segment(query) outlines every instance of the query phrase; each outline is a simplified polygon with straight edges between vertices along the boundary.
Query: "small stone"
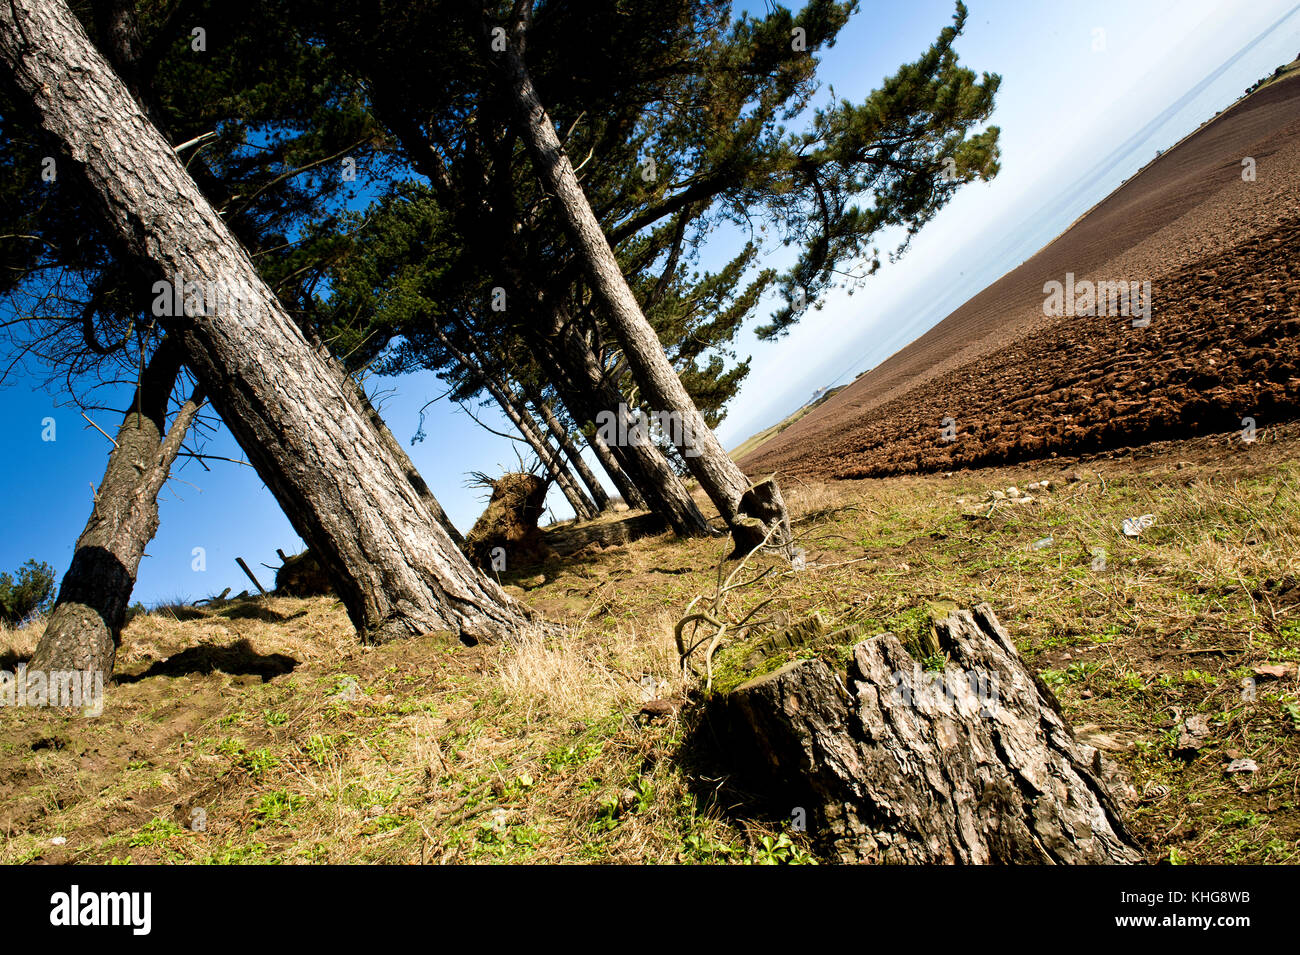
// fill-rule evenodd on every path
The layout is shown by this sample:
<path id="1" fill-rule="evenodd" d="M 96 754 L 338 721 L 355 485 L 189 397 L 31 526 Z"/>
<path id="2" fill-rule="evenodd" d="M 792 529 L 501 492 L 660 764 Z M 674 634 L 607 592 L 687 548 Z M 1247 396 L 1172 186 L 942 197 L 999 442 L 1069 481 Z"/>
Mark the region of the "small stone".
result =
<path id="1" fill-rule="evenodd" d="M 1176 746 L 1174 751 L 1185 754 L 1194 753 L 1203 747 L 1210 734 L 1210 729 L 1207 718 L 1203 715 L 1197 714 L 1186 719 L 1180 732 Z"/>
<path id="2" fill-rule="evenodd" d="M 657 699 L 644 702 L 639 710 L 641 714 L 652 719 L 672 716 L 677 712 L 678 704 L 670 700 Z"/>
<path id="3" fill-rule="evenodd" d="M 1004 491 L 994 490 L 988 494 L 988 499 L 996 501 L 1001 500 L 1005 500 L 1007 496 Z"/>
<path id="4" fill-rule="evenodd" d="M 1295 663 L 1285 663 L 1281 664 L 1267 664 L 1258 666 L 1253 669 L 1255 676 L 1262 680 L 1284 679 L 1291 676 L 1295 676 L 1297 672 L 1297 667 Z"/>
<path id="5" fill-rule="evenodd" d="M 1259 767 L 1253 759 L 1245 758 L 1247 759 L 1235 759 L 1228 763 L 1224 770 L 1227 774 L 1246 773 L 1253 773 L 1257 772 Z"/>
<path id="6" fill-rule="evenodd" d="M 67 840 L 65 836 L 56 836 L 50 839 L 50 845 L 60 846 L 66 844 Z"/>

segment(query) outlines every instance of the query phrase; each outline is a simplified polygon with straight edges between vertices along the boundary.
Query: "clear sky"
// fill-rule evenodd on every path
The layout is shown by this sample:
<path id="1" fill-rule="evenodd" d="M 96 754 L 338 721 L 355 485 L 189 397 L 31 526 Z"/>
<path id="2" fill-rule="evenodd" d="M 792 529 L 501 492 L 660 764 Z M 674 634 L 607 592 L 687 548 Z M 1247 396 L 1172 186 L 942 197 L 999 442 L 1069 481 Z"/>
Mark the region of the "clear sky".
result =
<path id="1" fill-rule="evenodd" d="M 1300 54 L 1300 6 L 1290 0 L 968 0 L 970 19 L 957 47 L 964 65 L 1004 76 L 993 121 L 1002 128 L 1002 172 L 993 183 L 968 186 L 916 239 L 904 260 L 886 266 L 853 296 L 833 295 L 779 343 L 758 343 L 746 332 L 738 350 L 753 357 L 752 371 L 719 432 L 728 447 L 795 410 L 819 387 L 843 383 L 905 345 L 982 288 L 1030 256 L 1155 155 L 1237 98 L 1251 83 Z M 5 451 L 0 475 L 0 570 L 12 570 L 29 557 L 47 561 L 62 575 L 90 509 L 92 488 L 101 479 L 109 442 L 69 407 L 39 389 L 39 378 L 18 375 L 0 391 L 0 447 Z M 190 460 L 162 493 L 160 530 L 141 565 L 135 597 L 148 604 L 175 598 L 193 599 L 249 585 L 234 561 L 242 556 L 269 587 L 277 547 L 291 554 L 302 544 L 252 469 L 214 461 L 209 473 Z M 954 5 L 946 0 L 863 0 L 863 10 L 823 59 L 822 77 L 838 96 L 860 100 L 900 63 L 916 58 L 950 20 Z M 453 521 L 466 531 L 482 508 L 481 490 L 464 487 L 467 471 L 498 472 L 516 464 L 514 445 L 481 429 L 444 400 L 426 410 L 426 439 L 408 450 Z M 382 390 L 384 417 L 404 444 L 417 431 L 419 408 L 444 390 L 436 376 L 425 374 L 370 383 L 370 391 Z M 721 232 L 702 258 L 706 266 L 730 258 L 733 238 Z M 242 457 L 224 431 L 206 447 L 211 454 Z M 502 432 L 511 430 L 494 408 L 483 408 L 479 416 Z M 101 411 L 91 416 L 111 434 L 121 415 Z M 192 569 L 195 547 L 205 548 L 206 571 Z M 45 418 L 55 419 L 56 441 L 42 441 Z M 568 515 L 562 498 L 551 492 L 555 515 Z"/>

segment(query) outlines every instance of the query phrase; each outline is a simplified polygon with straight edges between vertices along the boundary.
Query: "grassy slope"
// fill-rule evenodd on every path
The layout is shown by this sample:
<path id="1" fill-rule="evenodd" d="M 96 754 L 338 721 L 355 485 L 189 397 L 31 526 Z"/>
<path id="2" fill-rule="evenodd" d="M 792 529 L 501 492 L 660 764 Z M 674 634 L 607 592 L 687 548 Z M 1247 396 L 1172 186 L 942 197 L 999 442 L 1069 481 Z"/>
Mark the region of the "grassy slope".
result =
<path id="1" fill-rule="evenodd" d="M 550 563 L 525 599 L 572 627 L 565 640 L 469 649 L 435 636 L 369 649 L 355 645 L 342 611 L 330 599 L 245 602 L 207 611 L 178 609 L 136 618 L 126 633 L 119 684 L 99 720 L 34 711 L 0 712 L 0 862 L 796 861 L 808 858 L 800 834 L 779 842 L 784 825 L 728 786 L 692 740 L 696 709 L 652 721 L 638 715 L 646 683 L 665 696 L 683 696 L 670 629 L 690 599 L 710 587 L 721 543 L 660 538 Z M 734 613 L 766 597 L 793 620 L 813 610 L 876 630 L 914 628 L 928 600 L 989 601 L 1085 738 L 1105 748 L 1131 777 L 1140 799 L 1127 813 L 1153 861 L 1300 862 L 1300 707 L 1295 680 L 1259 683 L 1255 700 L 1244 700 L 1239 683 L 1259 664 L 1300 660 L 1300 431 L 1292 426 L 1244 447 L 1230 436 L 1166 445 L 1077 465 L 1085 480 L 1064 484 L 1035 504 L 964 516 L 991 489 L 1061 474 L 1055 464 L 788 489 L 809 558 L 807 571 L 779 573 L 736 595 Z M 1209 743 L 1191 759 L 1173 753 L 1179 715 L 1209 717 Z M 1156 514 L 1157 524 L 1135 540 L 1119 535 L 1123 517 Z M 3 634 L 9 669 L 35 638 L 30 630 Z M 1229 776 L 1222 769 L 1233 755 L 1256 760 L 1258 773 Z M 1094 547 L 1107 550 L 1106 569 L 1092 570 Z"/>

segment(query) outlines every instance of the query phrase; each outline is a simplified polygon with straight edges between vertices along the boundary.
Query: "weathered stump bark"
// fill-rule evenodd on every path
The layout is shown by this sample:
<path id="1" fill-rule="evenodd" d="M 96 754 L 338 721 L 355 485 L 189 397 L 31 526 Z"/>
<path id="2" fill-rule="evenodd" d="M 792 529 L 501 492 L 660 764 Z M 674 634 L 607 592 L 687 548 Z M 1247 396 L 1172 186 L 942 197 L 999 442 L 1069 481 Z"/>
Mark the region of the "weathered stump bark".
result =
<path id="1" fill-rule="evenodd" d="M 780 551 L 789 559 L 794 557 L 790 523 L 783 497 L 773 475 L 752 485 L 741 497 L 737 513 L 731 524 L 735 549 L 731 555 L 733 559 L 743 557 L 764 544 Z"/>
<path id="2" fill-rule="evenodd" d="M 876 636 L 855 646 L 845 679 L 820 659 L 798 660 L 738 688 L 723 699 L 724 735 L 742 771 L 774 788 L 774 795 L 807 810 L 809 830 L 832 855 L 846 862 L 913 863 L 1137 863 L 1142 857 L 1103 781 L 1099 752 L 1078 742 L 1050 690 L 1022 663 L 1011 641 L 986 603 L 971 611 L 957 611 L 935 625 L 948 665 L 942 673 L 925 671 L 892 633 Z"/>
<path id="3" fill-rule="evenodd" d="M 669 530 L 667 523 L 660 515 L 652 512 L 624 517 L 619 520 L 581 524 L 568 524 L 548 528 L 542 535 L 547 547 L 558 555 L 564 557 L 572 556 L 593 545 L 602 548 L 624 545 L 645 537 L 659 535 Z"/>

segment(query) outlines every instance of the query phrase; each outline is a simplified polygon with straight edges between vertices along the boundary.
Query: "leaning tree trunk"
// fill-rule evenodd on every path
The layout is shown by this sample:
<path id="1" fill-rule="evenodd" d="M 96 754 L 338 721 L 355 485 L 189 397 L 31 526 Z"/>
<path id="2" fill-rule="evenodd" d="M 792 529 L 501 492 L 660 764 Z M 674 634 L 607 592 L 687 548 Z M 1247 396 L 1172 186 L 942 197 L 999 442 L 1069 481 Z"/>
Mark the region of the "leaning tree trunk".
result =
<path id="1" fill-rule="evenodd" d="M 515 402 L 513 395 L 507 394 L 506 401 L 514 404 L 514 412 L 521 423 L 521 433 L 542 459 L 574 510 L 576 518 L 581 521 L 593 519 L 601 510 L 583 489 L 559 451 L 552 446 L 535 419 L 522 402 Z"/>
<path id="2" fill-rule="evenodd" d="M 686 537 L 711 534 L 710 527 L 679 478 L 658 447 L 652 445 L 610 449 L 597 439 L 593 445 L 607 472 L 629 504 L 658 513 L 676 534 Z M 622 396 L 607 380 L 579 332 L 543 310 L 543 318 L 550 322 L 545 333 L 532 332 L 532 342 L 542 354 L 553 344 L 555 363 L 569 380 L 562 390 L 563 401 L 575 415 L 593 421 L 597 412 L 607 409 L 621 414 Z M 376 104 L 417 170 L 449 191 L 453 188 L 433 148 L 415 126 L 404 118 L 400 109 L 387 102 L 380 90 Z M 465 234 L 479 234 L 476 215 L 454 207 Z M 514 272 L 514 286 L 521 291 L 530 285 L 525 274 Z M 540 302 L 541 297 L 533 287 L 525 297 Z M 509 257 L 503 263 L 510 274 Z M 566 333 L 558 335 L 555 329 L 563 327 Z"/>
<path id="3" fill-rule="evenodd" d="M 592 519 L 598 512 L 594 503 L 584 493 L 564 461 L 552 447 L 532 416 L 502 381 L 493 377 L 486 377 L 488 391 L 493 394 L 503 411 L 546 468 L 575 512 L 575 517 L 580 521 Z"/>
<path id="4" fill-rule="evenodd" d="M 465 538 L 454 525 L 432 493 L 400 443 L 393 434 L 360 385 L 352 379 L 360 409 L 367 418 L 383 443 L 405 473 L 408 481 L 424 503 L 438 523 L 461 551 L 465 551 Z"/>
<path id="5" fill-rule="evenodd" d="M 298 532 L 320 556 L 356 627 L 365 638 L 376 639 L 447 629 L 469 640 L 500 637 L 517 627 L 527 612 L 471 566 L 412 486 L 402 466 L 359 407 L 354 390 L 338 366 L 315 351 L 258 274 L 248 256 L 87 37 L 79 22 L 61 0 L 9 0 L 0 6 L 0 54 L 20 101 L 30 105 L 41 127 L 64 148 L 64 163 L 81 176 L 104 214 L 109 233 L 157 280 L 187 283 L 183 292 L 209 296 L 206 304 L 160 320 L 182 342 L 185 361 Z"/>
<path id="6" fill-rule="evenodd" d="M 561 370 L 567 392 L 564 399 L 575 416 L 595 422 L 600 411 L 609 411 L 622 421 L 621 433 L 633 433 L 634 424 L 623 395 L 608 379 L 587 342 L 560 305 L 539 313 L 546 320 L 542 334 L 535 339 L 541 352 L 549 354 Z M 663 517 L 673 531 L 683 537 L 708 535 L 711 529 L 689 492 L 660 449 L 652 442 L 628 442 L 610 450 L 620 457 L 622 466 L 641 493 L 648 508 Z"/>
<path id="7" fill-rule="evenodd" d="M 631 508 L 644 510 L 649 508 L 647 502 L 593 424 L 593 433 L 587 437 L 588 443 L 604 470 L 623 498 L 624 502 Z"/>
<path id="8" fill-rule="evenodd" d="M 79 537 L 71 564 L 62 581 L 56 603 L 29 665 L 31 672 L 77 671 L 99 673 L 105 682 L 112 676 L 116 652 L 140 561 L 159 524 L 157 498 L 202 400 L 197 392 L 179 409 L 169 430 L 165 428 L 168 402 L 181 368 L 181 351 L 174 337 L 166 336 L 146 366 L 130 406 L 119 429 L 86 526 Z"/>
<path id="9" fill-rule="evenodd" d="M 342 363 L 332 361 L 327 347 L 309 323 L 301 322 L 298 326 L 309 343 L 317 352 L 324 362 L 337 370 L 348 387 L 345 392 L 374 429 L 379 439 L 396 460 L 406 476 L 407 480 L 436 520 L 461 551 L 465 551 L 465 538 L 453 524 L 404 449 L 366 394 L 362 385 L 353 375 L 352 370 Z"/>
<path id="10" fill-rule="evenodd" d="M 618 453 L 604 441 L 595 422 L 595 416 L 591 411 L 591 402 L 579 396 L 563 360 L 554 357 L 556 352 L 549 345 L 540 352 L 551 356 L 557 376 L 553 382 L 559 397 L 571 417 L 576 421 L 583 421 L 583 433 L 595 456 L 625 502 L 630 508 L 655 511 L 664 515 L 669 509 L 651 506 L 626 468 L 620 462 L 621 448 Z M 694 506 L 683 485 L 680 494 Z M 701 514 L 700 525 L 705 524 Z"/>
<path id="11" fill-rule="evenodd" d="M 687 465 L 732 531 L 738 552 L 748 552 L 766 541 L 789 555 L 792 549 L 788 514 L 774 477 L 752 485 L 709 429 L 667 357 L 653 327 L 647 322 L 585 195 L 551 121 L 533 85 L 520 51 L 509 47 L 501 52 L 519 121 L 520 131 L 543 183 L 557 198 L 557 205 L 602 305 L 645 396 L 662 412 L 671 412 L 680 418 L 680 434 L 672 436 Z"/>
<path id="12" fill-rule="evenodd" d="M 609 508 L 610 502 L 608 494 L 585 461 L 567 429 L 562 424 L 549 404 L 538 395 L 533 401 L 533 405 L 569 461 L 573 470 L 587 487 L 597 512 L 605 511 Z"/>
<path id="13" fill-rule="evenodd" d="M 1098 751 L 1077 741 L 1050 690 L 1021 661 L 1009 637 L 986 603 L 935 622 L 939 647 L 947 658 L 943 672 L 925 670 L 893 634 L 882 634 L 855 645 L 845 676 L 817 658 L 796 660 L 723 696 L 711 722 L 736 769 L 785 811 L 802 807 L 809 832 L 830 856 L 846 862 L 899 863 L 1136 863 L 1142 854 L 1121 819 Z"/>
<path id="14" fill-rule="evenodd" d="M 556 455 L 530 415 L 509 389 L 505 383 L 488 371 L 484 364 L 458 348 L 441 329 L 435 329 L 437 336 L 451 355 L 467 370 L 479 378 L 505 414 L 547 469 L 575 512 L 575 517 L 580 521 L 594 517 L 597 512 L 593 503 L 586 498 L 562 460 Z"/>

